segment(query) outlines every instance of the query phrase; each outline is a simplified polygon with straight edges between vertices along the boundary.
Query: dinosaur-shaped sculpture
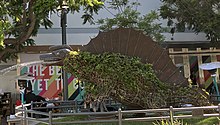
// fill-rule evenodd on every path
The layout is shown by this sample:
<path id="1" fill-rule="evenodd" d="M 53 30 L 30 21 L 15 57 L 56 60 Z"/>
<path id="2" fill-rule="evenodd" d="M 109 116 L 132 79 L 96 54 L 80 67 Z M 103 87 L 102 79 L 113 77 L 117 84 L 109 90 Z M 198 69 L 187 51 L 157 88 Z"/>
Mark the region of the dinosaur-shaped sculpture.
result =
<path id="1" fill-rule="evenodd" d="M 157 43 L 139 31 L 129 28 L 121 28 L 105 32 L 100 32 L 98 36 L 93 39 L 78 52 L 76 51 L 71 51 L 66 53 L 67 56 L 64 61 L 64 65 L 65 69 L 76 76 L 81 80 L 86 82 L 87 92 L 91 92 L 96 98 L 105 97 L 110 97 L 129 107 L 138 109 L 149 108 L 157 108 L 166 107 L 172 105 L 176 105 L 177 101 L 181 101 L 181 103 L 191 103 L 196 106 L 201 105 L 209 105 L 208 100 L 203 91 L 199 88 L 189 89 L 187 79 L 179 71 L 179 70 L 173 63 L 168 54 L 167 50 L 163 48 Z M 60 62 L 63 62 L 64 57 L 60 57 Z M 177 96 L 185 97 L 175 100 Z"/>

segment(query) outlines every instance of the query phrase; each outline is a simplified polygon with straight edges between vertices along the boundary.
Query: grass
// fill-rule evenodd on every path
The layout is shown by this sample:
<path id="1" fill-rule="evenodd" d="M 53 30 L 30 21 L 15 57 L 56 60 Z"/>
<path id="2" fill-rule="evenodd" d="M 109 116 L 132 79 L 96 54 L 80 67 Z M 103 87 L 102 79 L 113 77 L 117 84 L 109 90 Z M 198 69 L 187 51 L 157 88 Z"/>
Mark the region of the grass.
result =
<path id="1" fill-rule="evenodd" d="M 181 125 L 219 125 L 218 123 L 219 121 L 217 117 L 210 117 L 208 118 L 196 118 L 180 120 L 181 121 L 183 121 L 183 124 Z M 122 123 L 124 125 L 155 125 L 152 123 L 156 123 L 156 125 L 162 125 L 164 124 L 159 124 L 160 122 L 153 121 L 151 122 L 137 122 L 131 121 L 127 121 Z M 84 120 L 88 118 L 89 117 L 81 116 L 76 116 L 78 117 L 74 116 L 75 117 L 71 116 L 72 117 L 66 117 L 61 119 L 55 120 L 53 121 L 60 122 L 69 121 Z M 81 124 L 70 124 L 73 125 L 118 125 L 118 123 L 116 122 L 114 123 L 97 123 Z M 41 123 L 42 124 L 37 124 L 40 125 L 46 125 Z"/>
<path id="2" fill-rule="evenodd" d="M 82 121 L 86 119 L 87 121 L 88 117 L 84 116 L 69 116 L 61 119 L 55 120 L 54 121 L 58 122 L 73 121 Z M 152 122 L 141 122 L 127 121 L 128 122 L 124 122 L 121 124 L 126 125 L 153 125 Z M 114 122 L 116 123 L 91 123 L 85 124 L 87 123 L 83 124 L 70 124 L 73 125 L 118 125 L 118 122 Z M 37 125 L 46 125 L 41 123 L 39 124 Z M 65 125 L 67 125 L 66 123 Z"/>
<path id="3" fill-rule="evenodd" d="M 183 123 L 187 123 L 191 125 L 219 125 L 219 121 L 217 117 L 210 117 L 208 118 L 200 118 L 186 119 L 182 120 L 185 122 Z"/>

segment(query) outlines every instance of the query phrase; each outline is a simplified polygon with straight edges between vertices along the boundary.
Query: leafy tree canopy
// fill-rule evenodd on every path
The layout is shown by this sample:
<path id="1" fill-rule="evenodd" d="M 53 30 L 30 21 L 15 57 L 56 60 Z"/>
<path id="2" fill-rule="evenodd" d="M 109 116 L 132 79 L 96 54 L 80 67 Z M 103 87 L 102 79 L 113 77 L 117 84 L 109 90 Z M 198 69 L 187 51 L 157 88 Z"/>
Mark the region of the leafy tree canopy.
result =
<path id="1" fill-rule="evenodd" d="M 163 4 L 160 8 L 161 17 L 168 20 L 167 25 L 170 26 L 177 27 L 175 28 L 179 31 L 183 31 L 186 29 L 192 30 L 196 33 L 202 32 L 206 33 L 207 38 L 213 42 L 218 42 L 220 39 L 220 1 L 218 0 L 160 0 L 164 3 Z"/>
<path id="2" fill-rule="evenodd" d="M 122 27 L 127 28 L 133 28 L 141 30 L 147 35 L 151 37 L 154 41 L 159 42 L 163 41 L 164 39 L 164 37 L 160 34 L 165 31 L 166 31 L 166 29 L 161 27 L 161 24 L 157 22 L 159 18 L 159 16 L 156 11 L 151 11 L 151 13 L 143 15 L 138 11 L 138 6 L 140 6 L 140 3 L 136 2 L 129 2 L 129 0 L 109 0 L 106 5 L 110 5 L 104 8 L 112 14 L 113 18 L 100 19 L 96 22 L 100 25 L 100 29 L 104 31 L 113 29 L 114 28 Z"/>
<path id="3" fill-rule="evenodd" d="M 81 18 L 85 19 L 83 23 L 89 22 L 92 23 L 92 18 L 94 13 L 97 13 L 99 9 L 103 6 L 103 2 L 99 0 L 43 0 L 1 0 L 0 3 L 0 61 L 7 61 L 7 59 L 12 59 L 16 57 L 16 53 L 21 51 L 24 46 L 35 44 L 33 40 L 29 39 L 32 36 L 37 35 L 38 28 L 41 26 L 45 26 L 46 28 L 50 28 L 54 23 L 50 20 L 49 13 L 53 14 L 57 12 L 56 9 L 65 1 L 69 7 L 70 13 L 78 12 L 81 10 L 85 11 Z"/>

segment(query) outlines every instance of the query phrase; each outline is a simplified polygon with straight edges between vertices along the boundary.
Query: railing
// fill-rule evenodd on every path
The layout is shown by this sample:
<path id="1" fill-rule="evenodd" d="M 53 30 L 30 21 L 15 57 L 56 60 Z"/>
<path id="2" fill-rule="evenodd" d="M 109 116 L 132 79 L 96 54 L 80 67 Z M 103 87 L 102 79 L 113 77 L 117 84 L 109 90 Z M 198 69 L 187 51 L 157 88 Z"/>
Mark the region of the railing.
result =
<path id="1" fill-rule="evenodd" d="M 74 110 L 75 113 L 76 111 L 77 113 L 78 109 L 83 108 L 83 105 L 78 104 L 81 102 L 78 101 L 70 100 L 68 101 L 53 101 L 37 102 L 31 102 L 31 109 L 34 110 L 41 110 L 48 109 L 46 110 L 55 109 L 65 109 L 66 111 L 69 110 Z M 38 106 L 34 106 L 37 105 L 41 105 L 43 104 L 47 104 L 47 106 L 40 107 Z M 54 105 L 54 104 L 58 104 L 59 105 Z M 53 105 L 50 105 L 51 104 Z M 48 106 L 49 105 L 51 106 Z"/>
<path id="2" fill-rule="evenodd" d="M 49 117 L 48 113 L 36 111 L 34 110 L 27 110 L 27 106 L 29 106 L 32 104 L 24 104 L 26 105 L 17 106 L 15 110 L 16 111 L 15 116 L 17 117 L 13 118 L 8 117 L 7 119 L 8 125 L 10 125 L 12 123 L 19 123 L 21 125 L 29 125 L 28 122 L 29 121 L 39 121 L 37 122 L 48 124 L 48 123 L 43 121 L 43 120 L 30 117 L 28 117 L 28 113 L 32 113 L 40 115 L 44 115 Z"/>
<path id="3" fill-rule="evenodd" d="M 53 101 L 37 102 L 31 102 L 31 109 L 36 110 L 40 110 L 49 109 L 47 110 L 56 109 L 60 109 L 66 112 L 77 112 L 82 109 L 84 109 L 84 104 L 81 104 L 81 101 L 68 100 L 66 101 L 59 101 L 55 100 Z M 117 109 L 122 106 L 121 103 L 119 103 L 110 99 L 108 99 L 104 100 L 105 107 L 106 106 L 108 106 L 117 108 Z M 36 106 L 36 105 L 40 105 L 43 104 L 53 104 L 49 106 L 48 105 L 43 107 Z M 57 105 L 52 105 L 54 104 L 59 104 Z"/>
<path id="4" fill-rule="evenodd" d="M 122 122 L 129 121 L 144 121 L 165 120 L 169 120 L 172 122 L 176 119 L 182 119 L 198 117 L 219 117 L 220 115 L 220 105 L 216 106 L 194 107 L 177 108 L 169 107 L 171 108 L 157 109 L 135 110 L 128 110 L 122 111 L 119 107 L 119 111 L 105 112 L 89 112 L 69 113 L 52 113 L 52 111 L 48 112 L 42 112 L 31 110 L 27 110 L 24 108 L 23 112 L 25 113 L 23 114 L 31 113 L 43 115 L 47 116 L 47 119 L 42 120 L 40 119 L 28 117 L 27 115 L 23 115 L 22 119 L 24 124 L 22 125 L 27 125 L 27 121 L 37 121 L 42 122 L 49 125 L 64 124 L 72 124 L 93 123 L 101 123 L 114 122 L 118 122 L 119 125 L 122 125 Z M 79 121 L 71 121 L 59 122 L 54 119 L 58 118 L 62 118 L 67 116 L 93 116 L 94 119 L 83 120 Z M 131 114 L 136 114 L 139 113 L 144 113 L 146 117 L 134 117 L 136 118 L 128 117 L 123 117 L 126 116 L 131 116 Z M 177 115 L 180 111 L 182 115 Z M 152 114 L 153 112 L 153 116 L 147 114 Z M 188 112 L 185 115 L 184 112 Z M 155 114 L 156 114 L 160 114 L 156 116 Z M 10 125 L 10 120 L 8 122 Z"/>

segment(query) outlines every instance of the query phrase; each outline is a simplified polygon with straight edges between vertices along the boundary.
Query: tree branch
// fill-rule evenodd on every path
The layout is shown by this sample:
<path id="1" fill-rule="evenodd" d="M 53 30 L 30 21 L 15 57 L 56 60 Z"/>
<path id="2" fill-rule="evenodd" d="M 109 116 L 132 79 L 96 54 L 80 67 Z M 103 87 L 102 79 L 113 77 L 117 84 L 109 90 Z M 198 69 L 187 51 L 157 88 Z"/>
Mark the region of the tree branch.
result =
<path id="1" fill-rule="evenodd" d="M 27 4 L 27 0 L 23 0 L 23 14 L 22 23 L 25 24 L 27 23 L 27 18 L 26 17 L 27 15 L 26 10 Z M 29 6 L 28 7 L 29 9 Z"/>
<path id="2" fill-rule="evenodd" d="M 24 26 L 23 33 L 22 31 L 18 38 L 6 38 L 4 41 L 5 45 L 6 45 L 12 44 L 10 45 L 14 45 L 16 46 L 15 49 L 7 48 L 7 46 L 6 47 L 5 49 L 0 52 L 0 60 L 4 60 L 3 57 L 4 59 L 4 54 L 9 53 L 7 52 L 14 53 L 12 52 L 16 52 L 21 48 L 18 48 L 20 44 L 24 43 L 27 39 L 29 39 L 35 27 L 36 21 L 36 19 L 33 8 L 34 2 L 34 0 L 30 0 L 28 8 L 28 14 L 27 16 L 26 10 L 24 10 L 22 23 L 23 23 L 22 25 Z M 26 1 L 27 0 L 24 0 L 24 2 Z M 25 4 L 26 7 L 26 3 L 23 3 Z M 23 8 L 26 9 L 25 7 Z"/>
<path id="3" fill-rule="evenodd" d="M 9 53 L 13 53 L 17 51 L 14 49 L 9 48 L 5 48 L 3 52 L 2 50 L 0 53 L 0 60 L 5 60 L 3 58 L 5 54 L 9 52 Z"/>
<path id="4" fill-rule="evenodd" d="M 4 38 L 4 43 L 5 45 L 12 44 L 16 44 L 18 40 L 15 38 L 6 38 L 5 40 Z"/>
<path id="5" fill-rule="evenodd" d="M 31 0 L 29 3 L 28 12 L 29 10 L 28 21 L 29 22 L 25 22 L 30 24 L 27 26 L 26 27 L 24 31 L 26 31 L 22 33 L 18 38 L 18 43 L 20 43 L 16 45 L 18 45 L 25 42 L 31 35 L 35 27 L 36 19 L 35 15 L 33 11 L 34 0 Z"/>

